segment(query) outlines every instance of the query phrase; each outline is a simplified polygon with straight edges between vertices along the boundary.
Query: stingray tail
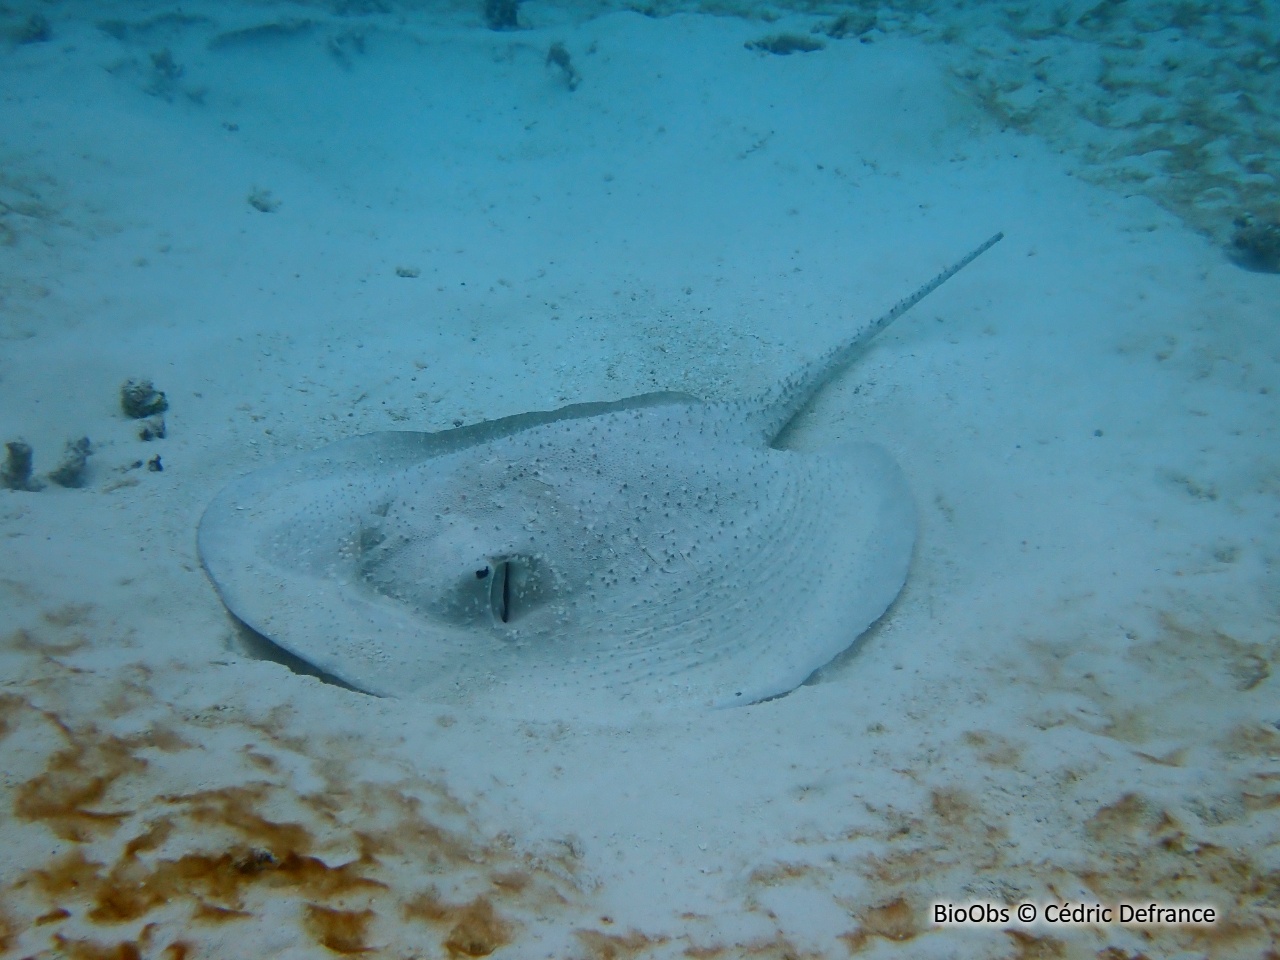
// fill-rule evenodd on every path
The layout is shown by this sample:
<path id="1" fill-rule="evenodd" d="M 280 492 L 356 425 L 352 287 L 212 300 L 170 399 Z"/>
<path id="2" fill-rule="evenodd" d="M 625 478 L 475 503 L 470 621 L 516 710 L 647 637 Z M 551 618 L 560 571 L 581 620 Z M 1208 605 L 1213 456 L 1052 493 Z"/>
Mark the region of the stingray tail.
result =
<path id="1" fill-rule="evenodd" d="M 820 390 L 854 361 L 865 346 L 893 322 L 1002 239 L 1004 234 L 1000 231 L 939 274 L 864 328 L 850 340 L 837 346 L 818 359 L 808 364 L 767 392 L 754 405 L 757 410 L 753 425 L 762 433 L 767 443 L 772 444 L 815 397 Z"/>

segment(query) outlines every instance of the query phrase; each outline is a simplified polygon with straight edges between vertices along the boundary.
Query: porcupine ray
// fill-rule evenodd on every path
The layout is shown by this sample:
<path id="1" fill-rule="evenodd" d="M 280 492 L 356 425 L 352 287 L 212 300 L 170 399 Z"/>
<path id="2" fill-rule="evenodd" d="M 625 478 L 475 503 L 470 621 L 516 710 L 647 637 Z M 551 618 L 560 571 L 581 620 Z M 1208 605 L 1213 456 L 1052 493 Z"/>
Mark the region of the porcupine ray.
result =
<path id="1" fill-rule="evenodd" d="M 379 432 L 339 441 L 249 474 L 226 487 L 205 511 L 198 532 L 199 555 L 228 610 L 249 627 L 323 672 L 369 693 L 456 703 L 481 702 L 527 714 L 575 712 L 592 708 L 741 705 L 786 694 L 855 642 L 888 608 L 906 581 L 916 530 L 913 501 L 901 471 L 881 447 L 859 442 L 809 454 L 777 449 L 774 442 L 823 387 L 849 366 L 868 341 L 1002 238 L 998 233 L 848 340 L 753 400 L 706 403 L 688 395 L 665 392 L 520 414 L 440 432 Z"/>

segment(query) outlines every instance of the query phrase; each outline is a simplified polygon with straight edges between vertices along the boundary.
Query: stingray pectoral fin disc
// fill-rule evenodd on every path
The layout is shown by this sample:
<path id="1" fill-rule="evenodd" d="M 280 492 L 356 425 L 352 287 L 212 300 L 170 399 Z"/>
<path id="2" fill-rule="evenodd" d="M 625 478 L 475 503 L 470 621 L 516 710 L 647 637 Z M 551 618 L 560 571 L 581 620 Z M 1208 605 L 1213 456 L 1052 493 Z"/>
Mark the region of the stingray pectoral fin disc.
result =
<path id="1" fill-rule="evenodd" d="M 808 667 L 806 677 L 841 653 L 881 617 L 901 592 L 907 578 L 915 543 L 917 520 L 913 498 L 901 469 L 883 449 L 871 444 L 857 444 L 817 457 L 815 467 L 825 462 L 833 496 L 825 518 L 832 544 L 828 585 L 824 597 L 814 601 L 824 609 L 814 619 L 829 624 L 831 645 L 814 649 L 815 665 L 801 663 L 801 669 Z"/>
<path id="2" fill-rule="evenodd" d="M 227 485 L 207 508 L 197 534 L 201 561 L 229 611 L 257 633 L 321 670 L 371 693 L 391 696 L 400 691 L 396 672 L 408 643 L 420 633 L 420 626 L 404 609 L 367 590 L 355 589 L 355 561 L 369 517 L 376 517 L 402 470 L 434 455 L 431 433 L 387 432 L 351 438 L 262 468 Z"/>
<path id="3" fill-rule="evenodd" d="M 321 670 L 371 693 L 480 705 L 532 715 L 613 714 L 622 709 L 742 705 L 786 693 L 847 648 L 889 607 L 905 582 L 916 522 L 905 479 L 885 452 L 866 444 L 802 455 L 743 443 L 714 409 L 641 399 L 640 403 L 582 407 L 440 434 L 384 433 L 342 441 L 233 481 L 211 504 L 198 531 L 201 559 L 230 611 L 253 629 Z"/>
<path id="4" fill-rule="evenodd" d="M 743 564 L 738 591 L 752 598 L 752 609 L 738 623 L 740 656 L 717 682 L 711 700 L 718 705 L 757 701 L 789 692 L 848 648 L 885 613 L 903 588 L 911 561 L 916 531 L 915 506 L 903 472 L 882 448 L 862 443 L 813 454 L 770 453 L 787 461 L 782 472 L 789 479 L 784 493 L 761 505 L 775 511 L 760 522 L 759 535 L 769 539 L 757 558 Z"/>

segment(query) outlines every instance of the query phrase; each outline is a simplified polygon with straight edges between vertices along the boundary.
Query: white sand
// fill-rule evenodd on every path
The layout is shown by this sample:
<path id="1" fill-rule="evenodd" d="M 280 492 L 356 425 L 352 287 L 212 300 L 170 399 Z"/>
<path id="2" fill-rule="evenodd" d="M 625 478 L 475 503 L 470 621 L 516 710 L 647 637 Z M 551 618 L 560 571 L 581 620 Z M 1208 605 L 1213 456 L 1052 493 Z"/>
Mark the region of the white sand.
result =
<path id="1" fill-rule="evenodd" d="M 1246 957 L 1280 934 L 1280 698 L 1277 693 L 1280 304 L 1276 276 L 1245 271 L 1152 200 L 1085 183 L 1061 148 L 999 127 L 948 70 L 965 52 L 883 32 L 785 58 L 744 49 L 743 42 L 816 22 L 617 13 L 581 22 L 542 4 L 520 8 L 533 29 L 495 34 L 468 7 L 344 17 L 308 7 L 187 5 L 185 22 L 120 7 L 127 29 L 94 27 L 110 10 L 59 8 L 53 39 L 4 51 L 0 138 L 0 439 L 27 438 L 43 474 L 68 440 L 87 434 L 96 448 L 86 488 L 1 492 L 0 947 L 19 957 L 312 957 L 364 951 L 386 957 Z M 855 437 L 885 444 L 911 478 L 922 520 L 908 587 L 882 623 L 815 682 L 776 702 L 700 717 L 611 724 L 515 722 L 348 692 L 251 655 L 197 564 L 194 525 L 222 483 L 289 452 L 371 429 L 424 429 L 670 386 L 713 398 L 752 393 L 843 336 L 999 228 L 1007 239 L 888 332 L 791 438 L 800 450 Z M 1212 903 L 1227 919 L 1210 928 L 1017 925 L 934 928 L 933 902 L 1063 902 Z M 141 375 L 169 393 L 168 438 L 143 444 L 117 407 L 120 382 Z M 572 93 L 544 57 L 562 40 L 583 80 Z M 151 55 L 166 48 L 183 73 L 166 81 Z M 279 206 L 262 213 L 246 199 L 256 190 Z M 130 467 L 159 454 L 163 473 Z"/>

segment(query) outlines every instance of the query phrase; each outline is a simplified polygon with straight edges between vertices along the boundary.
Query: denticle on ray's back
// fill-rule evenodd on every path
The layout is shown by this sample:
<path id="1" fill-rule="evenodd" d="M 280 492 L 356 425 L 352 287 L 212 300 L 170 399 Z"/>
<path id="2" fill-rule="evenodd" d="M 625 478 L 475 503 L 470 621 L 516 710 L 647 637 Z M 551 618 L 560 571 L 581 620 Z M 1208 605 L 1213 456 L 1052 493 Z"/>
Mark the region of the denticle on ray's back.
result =
<path id="1" fill-rule="evenodd" d="M 1003 238 L 1002 231 L 993 236 L 865 327 L 849 340 L 839 345 L 768 390 L 761 397 L 747 405 L 750 409 L 746 415 L 750 427 L 765 439 L 766 444 L 773 445 L 791 423 L 812 401 L 820 390 L 850 365 L 870 342 L 897 319 Z"/>

